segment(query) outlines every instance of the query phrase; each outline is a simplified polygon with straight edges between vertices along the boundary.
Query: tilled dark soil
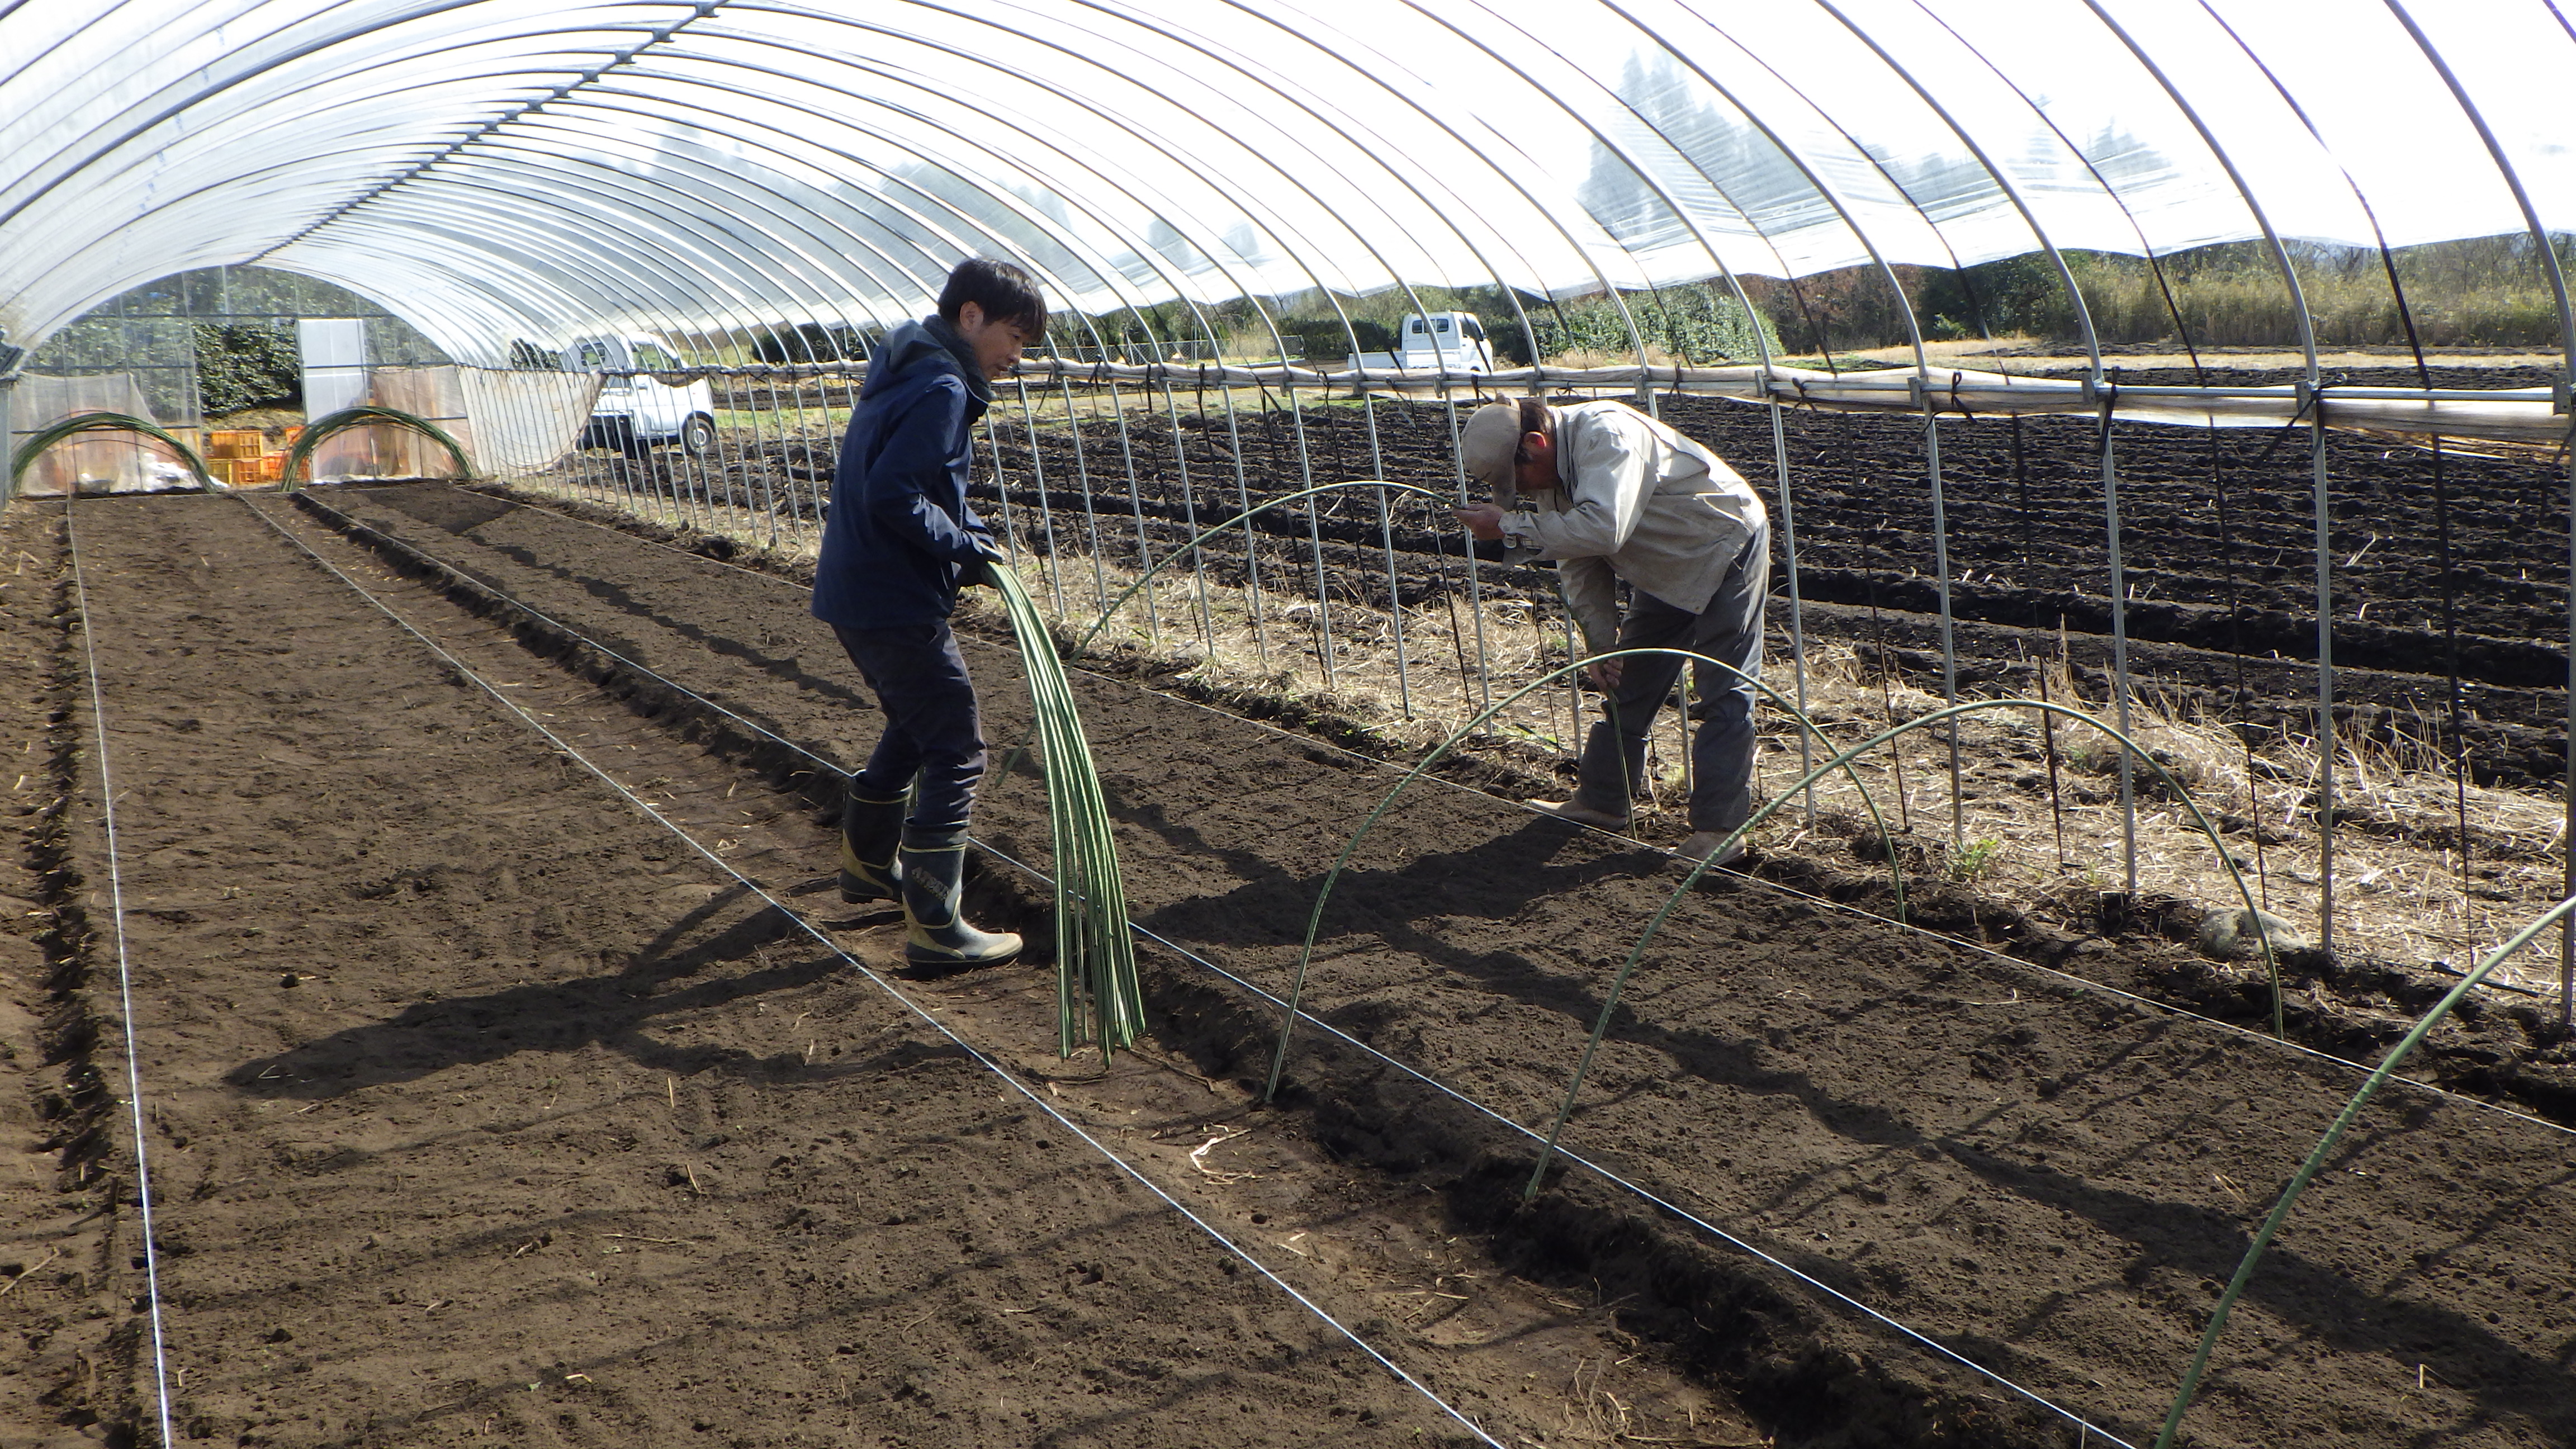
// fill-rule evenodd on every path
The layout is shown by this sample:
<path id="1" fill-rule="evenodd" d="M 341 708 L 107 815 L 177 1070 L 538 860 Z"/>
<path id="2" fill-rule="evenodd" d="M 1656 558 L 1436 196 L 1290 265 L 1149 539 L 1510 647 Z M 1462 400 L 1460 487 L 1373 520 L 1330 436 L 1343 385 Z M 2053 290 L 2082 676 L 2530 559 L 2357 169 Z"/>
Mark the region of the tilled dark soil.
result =
<path id="1" fill-rule="evenodd" d="M 2150 1436 L 2213 1298 L 2280 1183 L 2359 1079 L 2355 1070 L 1984 952 L 1857 918 L 1759 883 L 1731 882 L 1683 901 L 1624 1002 L 1567 1141 L 1719 1228 L 2138 1442 Z M 2576 1141 L 2548 1124 L 2401 1085 L 2373 1107 L 2253 1280 L 2191 1426 L 2205 1443 L 2557 1443 L 2576 1435 L 2565 1352 L 2576 1323 L 2576 1280 L 2560 1248 L 2576 1215 Z M 1845 1314 L 1709 1236 L 1580 1171 L 1521 1208 L 1528 1141 L 1309 1029 L 1289 1065 L 1289 1098 L 1340 1159 L 1421 1189 L 1529 1277 L 1623 1303 L 1621 1323 L 1693 1363 L 1785 1443 L 2067 1443 L 2067 1426 Z M 1362 846 L 1328 916 L 1307 1000 L 1326 1019 L 1518 1123 L 1544 1125 L 1614 970 L 1674 881 L 1653 856 L 1458 789 L 1425 785 Z M 417 487 L 330 493 L 323 504 L 458 571 L 450 593 L 488 608 L 487 587 L 546 612 L 556 627 L 517 620 L 537 648 L 572 630 L 839 761 L 855 759 L 874 731 L 848 671 L 792 586 L 485 495 Z M 1378 765 L 1096 678 L 1082 692 L 1141 924 L 1271 988 L 1283 987 L 1316 885 L 1348 834 L 1392 779 Z M 1276 1021 L 1239 992 L 1172 958 L 1149 952 L 1159 1038 L 1213 1079 L 1257 1080 Z M 2148 936 L 2110 942 L 2021 939 L 2011 945 L 2102 979 L 2246 1012 L 2248 988 Z M 2539 1023 L 2489 1010 L 2438 1038 L 2432 1071 L 2548 1061 L 2526 1039 Z M 2293 1018 L 2314 1039 L 2345 1030 L 2366 1050 L 2396 1000 L 2318 979 Z M 1043 861 L 1045 823 L 1030 778 L 991 785 L 978 832 L 1009 855 Z M 973 647 L 999 743 L 1026 728 L 1008 651 Z M 684 703 L 576 648 L 569 657 L 653 711 Z M 1936 899 L 1924 913 L 1974 934 L 2031 932 Z M 737 730 L 744 759 L 789 774 L 795 762 Z"/>
<path id="2" fill-rule="evenodd" d="M 108 728 L 67 752 L 54 786 L 74 802 L 46 884 L 86 925 L 53 968 L 58 1029 L 18 1092 L 84 1079 L 82 1140 L 28 1143 L 62 1166 L 52 1202 L 12 1186 L 7 1312 L 34 1352 L 8 1380 L 12 1443 L 157 1442 L 156 1385 L 169 1387 L 178 1439 L 239 1445 L 1458 1443 L 1467 1431 L 1033 1105 L 1062 1101 L 1100 1136 L 1186 1180 L 1223 1095 L 1191 1074 L 1122 1062 L 1118 1073 L 1025 1069 L 1023 1093 L 901 1008 L 819 942 L 555 750 L 259 519 L 264 505 L 359 568 L 367 557 L 272 498 L 85 501 L 74 508 Z M 416 589 L 498 687 L 606 760 L 712 850 L 783 891 L 810 885 L 822 849 L 800 801 L 762 788 Z M 1553 1425 L 1563 1357 L 1609 1357 L 1600 1313 L 1514 1314 L 1502 1287 L 1447 1322 L 1474 1347 L 1491 1333 L 1514 1347 L 1433 1366 L 1445 1392 L 1500 1423 Z M 1259 1182 L 1238 1196 L 1304 1217 L 1329 1210 L 1335 1259 L 1489 1278 L 1370 1198 Z M 122 1059 L 119 962 L 131 962 L 168 1373 L 157 1370 Z M 1295 1173 L 1285 1133 L 1215 1159 L 1265 1179 Z M 66 661 L 58 620 L 11 618 L 13 648 Z M 895 948 L 881 917 L 847 921 L 846 948 L 882 963 Z M 1015 1058 L 1055 1068 L 1028 999 L 1006 1002 L 1031 1039 Z M 971 982 L 942 1011 L 969 1021 L 981 1011 Z M 115 876 L 98 806 L 115 792 Z M 1544 1400 L 1506 1409 L 1547 1370 Z"/>
<path id="3" fill-rule="evenodd" d="M 0 1135 L 0 1344 L 0 1444 L 46 1448 L 95 1442 L 101 1419 L 87 1403 L 92 1388 L 111 1389 L 131 1360 L 134 1325 L 113 1263 L 135 1240 L 115 1206 L 130 1188 L 108 1165 L 119 1097 L 91 1055 L 101 1027 L 80 989 L 78 951 L 85 934 L 85 892 L 62 864 L 71 825 L 58 780 L 78 741 L 64 623 L 70 601 L 59 510 L 20 506 L 0 512 L 0 774 L 6 774 L 6 859 L 0 859 Z"/>

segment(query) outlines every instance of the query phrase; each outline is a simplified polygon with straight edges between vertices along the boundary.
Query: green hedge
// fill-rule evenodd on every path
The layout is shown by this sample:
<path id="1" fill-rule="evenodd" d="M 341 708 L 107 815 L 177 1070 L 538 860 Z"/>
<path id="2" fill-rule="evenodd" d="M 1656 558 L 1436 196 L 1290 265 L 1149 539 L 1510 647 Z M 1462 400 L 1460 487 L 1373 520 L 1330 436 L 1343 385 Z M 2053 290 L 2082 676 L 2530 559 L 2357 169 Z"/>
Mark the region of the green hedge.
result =
<path id="1" fill-rule="evenodd" d="M 293 326 L 255 323 L 202 323 L 195 326 L 199 395 L 204 416 L 220 417 L 252 408 L 299 406 L 302 400 L 299 355 Z"/>

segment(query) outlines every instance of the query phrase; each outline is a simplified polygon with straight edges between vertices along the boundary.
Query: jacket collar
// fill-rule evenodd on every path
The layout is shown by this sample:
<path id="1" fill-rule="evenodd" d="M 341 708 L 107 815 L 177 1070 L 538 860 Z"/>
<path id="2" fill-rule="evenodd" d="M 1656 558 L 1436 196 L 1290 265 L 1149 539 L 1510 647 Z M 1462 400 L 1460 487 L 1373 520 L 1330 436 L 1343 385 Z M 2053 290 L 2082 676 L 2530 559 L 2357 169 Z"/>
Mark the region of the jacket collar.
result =
<path id="1" fill-rule="evenodd" d="M 953 356 L 972 396 L 988 405 L 996 400 L 996 393 L 971 346 L 947 319 L 934 313 L 922 320 L 923 329 Z"/>

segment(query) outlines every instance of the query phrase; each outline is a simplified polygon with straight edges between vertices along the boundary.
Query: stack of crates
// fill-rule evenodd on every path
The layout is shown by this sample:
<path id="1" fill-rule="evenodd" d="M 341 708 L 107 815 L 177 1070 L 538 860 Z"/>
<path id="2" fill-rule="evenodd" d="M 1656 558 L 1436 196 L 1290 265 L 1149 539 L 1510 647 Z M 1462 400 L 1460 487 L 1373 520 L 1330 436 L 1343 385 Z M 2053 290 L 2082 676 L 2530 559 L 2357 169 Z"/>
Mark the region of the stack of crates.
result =
<path id="1" fill-rule="evenodd" d="M 282 476 L 283 454 L 269 452 L 264 433 L 259 429 L 217 430 L 208 431 L 205 459 L 209 472 L 219 481 L 232 486 L 278 482 Z"/>

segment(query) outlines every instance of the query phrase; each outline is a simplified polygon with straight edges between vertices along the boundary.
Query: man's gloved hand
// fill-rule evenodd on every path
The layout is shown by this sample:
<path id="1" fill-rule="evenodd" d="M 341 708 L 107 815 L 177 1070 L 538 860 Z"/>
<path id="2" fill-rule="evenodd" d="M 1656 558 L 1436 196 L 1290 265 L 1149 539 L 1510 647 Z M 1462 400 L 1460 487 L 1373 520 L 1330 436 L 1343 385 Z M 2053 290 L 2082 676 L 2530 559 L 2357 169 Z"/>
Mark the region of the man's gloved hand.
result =
<path id="1" fill-rule="evenodd" d="M 960 587 L 998 587 L 998 571 L 1008 567 L 1007 555 L 989 534 L 973 534 L 978 552 L 977 558 L 961 566 L 958 581 Z"/>

